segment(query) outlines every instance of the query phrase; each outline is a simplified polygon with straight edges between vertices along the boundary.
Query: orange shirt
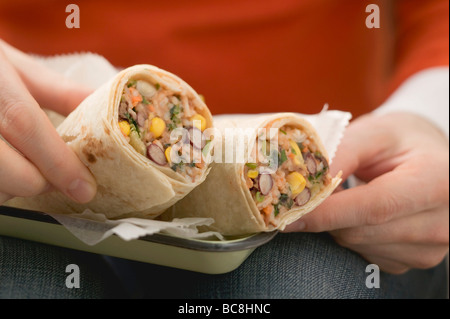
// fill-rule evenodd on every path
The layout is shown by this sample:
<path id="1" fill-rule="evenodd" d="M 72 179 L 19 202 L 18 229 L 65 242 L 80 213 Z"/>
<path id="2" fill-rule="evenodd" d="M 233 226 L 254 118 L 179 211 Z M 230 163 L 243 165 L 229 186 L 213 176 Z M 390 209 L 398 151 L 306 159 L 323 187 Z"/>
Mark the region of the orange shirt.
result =
<path id="1" fill-rule="evenodd" d="M 330 108 L 350 111 L 356 116 L 374 109 L 405 79 L 416 72 L 427 67 L 448 65 L 449 2 L 440 0 L 364 1 L 340 0 L 221 0 L 106 1 L 74 0 L 80 9 L 80 29 L 68 29 L 65 24 L 68 14 L 65 10 L 70 1 L 0 1 L 0 38 L 25 52 L 49 55 L 87 51 L 95 52 L 104 56 L 115 65 L 124 67 L 139 63 L 153 64 L 180 76 L 206 97 L 206 102 L 213 113 L 247 113 L 289 111 L 312 113 L 320 111 L 325 103 L 329 103 Z M 380 29 L 366 28 L 366 6 L 372 3 L 378 4 L 380 11 Z"/>

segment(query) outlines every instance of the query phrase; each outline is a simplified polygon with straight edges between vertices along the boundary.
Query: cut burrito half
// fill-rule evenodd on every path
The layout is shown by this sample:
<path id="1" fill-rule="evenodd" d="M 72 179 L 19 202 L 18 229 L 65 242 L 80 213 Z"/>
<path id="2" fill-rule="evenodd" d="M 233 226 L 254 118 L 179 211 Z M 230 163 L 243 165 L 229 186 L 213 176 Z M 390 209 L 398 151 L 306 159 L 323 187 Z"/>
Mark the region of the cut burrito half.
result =
<path id="1" fill-rule="evenodd" d="M 175 75 L 151 65 L 136 65 L 120 72 L 112 79 L 84 100 L 63 122 L 56 130 L 90 170 L 98 183 L 98 193 L 89 204 L 77 204 L 58 192 L 27 198 L 16 198 L 10 201 L 9 205 L 51 213 L 81 213 L 88 208 L 109 218 L 128 216 L 153 218 L 182 198 L 198 185 L 204 181 L 209 171 L 206 159 L 212 149 L 210 142 L 204 138 L 203 131 L 213 125 L 211 114 L 201 97 L 186 83 Z M 178 148 L 171 150 L 181 144 L 190 151 L 184 157 L 178 156 Z M 188 134 L 172 134 L 178 130 L 185 130 Z"/>
<path id="2" fill-rule="evenodd" d="M 282 230 L 289 224 L 315 209 L 319 205 L 331 194 L 341 181 L 341 173 L 334 177 L 330 175 L 328 155 L 315 129 L 303 118 L 295 114 L 282 113 L 265 116 L 251 120 L 247 118 L 235 121 L 216 119 L 214 124 L 221 131 L 222 151 L 222 163 L 214 162 L 207 180 L 187 196 L 166 211 L 160 218 L 166 220 L 178 217 L 212 217 L 215 221 L 210 228 L 223 234 L 231 236 L 274 230 Z M 252 161 L 226 162 L 227 154 L 232 148 L 236 153 L 236 137 L 230 138 L 226 134 L 231 128 L 238 129 L 236 136 L 244 135 L 239 129 L 245 128 L 250 141 L 244 144 L 246 154 Z"/>

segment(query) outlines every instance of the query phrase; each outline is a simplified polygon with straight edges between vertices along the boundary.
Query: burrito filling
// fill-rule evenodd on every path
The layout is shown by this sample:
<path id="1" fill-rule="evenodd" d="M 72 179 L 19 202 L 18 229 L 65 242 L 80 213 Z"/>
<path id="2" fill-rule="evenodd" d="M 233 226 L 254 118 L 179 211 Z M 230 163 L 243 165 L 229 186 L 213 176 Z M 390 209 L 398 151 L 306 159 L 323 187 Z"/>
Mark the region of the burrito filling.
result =
<path id="1" fill-rule="evenodd" d="M 324 156 L 318 151 L 317 147 L 300 129 L 284 126 L 278 130 L 278 149 L 275 145 L 276 137 L 271 140 L 265 136 L 259 136 L 258 142 L 253 150 L 256 163 L 246 163 L 244 167 L 244 174 L 247 185 L 258 209 L 261 213 L 267 225 L 277 226 L 276 218 L 291 209 L 304 206 L 319 192 L 330 183 L 332 178 L 329 173 L 329 166 Z"/>
<path id="2" fill-rule="evenodd" d="M 191 99 L 173 92 L 157 83 L 153 84 L 142 80 L 129 80 L 123 90 L 120 102 L 118 119 L 120 130 L 131 146 L 139 153 L 158 165 L 169 167 L 176 172 L 195 181 L 201 176 L 206 167 L 204 158 L 209 149 L 208 145 L 210 141 L 205 140 L 203 133 L 207 124 L 206 119 L 196 111 Z M 186 129 L 184 136 L 172 141 L 170 137 L 172 131 L 178 128 Z M 183 149 L 178 145 L 183 144 Z"/>

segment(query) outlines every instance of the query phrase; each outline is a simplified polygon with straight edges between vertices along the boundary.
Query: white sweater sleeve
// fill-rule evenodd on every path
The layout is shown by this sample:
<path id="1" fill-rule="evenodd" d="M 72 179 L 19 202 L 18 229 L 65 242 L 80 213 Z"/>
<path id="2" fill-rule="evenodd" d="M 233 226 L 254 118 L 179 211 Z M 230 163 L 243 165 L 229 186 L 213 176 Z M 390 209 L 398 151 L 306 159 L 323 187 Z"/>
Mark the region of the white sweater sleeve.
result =
<path id="1" fill-rule="evenodd" d="M 377 114 L 384 114 L 397 111 L 408 111 L 425 117 L 436 125 L 449 137 L 449 67 L 434 67 L 418 72 L 409 78 L 378 108 L 373 112 Z"/>

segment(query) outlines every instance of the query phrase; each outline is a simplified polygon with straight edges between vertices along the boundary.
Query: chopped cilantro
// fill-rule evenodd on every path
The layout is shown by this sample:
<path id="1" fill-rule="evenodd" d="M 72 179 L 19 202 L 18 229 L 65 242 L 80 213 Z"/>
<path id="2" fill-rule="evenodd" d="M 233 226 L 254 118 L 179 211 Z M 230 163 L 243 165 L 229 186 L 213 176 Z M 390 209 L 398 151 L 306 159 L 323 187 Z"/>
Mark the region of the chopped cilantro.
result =
<path id="1" fill-rule="evenodd" d="M 171 167 L 171 169 L 175 171 L 179 168 L 180 168 L 180 171 L 182 169 L 185 163 L 182 161 L 178 162 L 180 163 L 174 163 Z"/>
<path id="2" fill-rule="evenodd" d="M 127 87 L 129 88 L 136 85 L 137 81 L 135 80 L 130 80 L 129 82 L 128 80 Z"/>
<path id="3" fill-rule="evenodd" d="M 287 159 L 287 157 L 286 153 L 284 149 L 283 148 L 279 154 L 279 165 L 282 165 Z"/>
<path id="4" fill-rule="evenodd" d="M 181 123 L 181 121 L 178 117 L 181 111 L 182 113 L 182 109 L 179 105 L 175 105 L 171 107 L 170 112 L 171 117 L 170 118 L 174 125 Z"/>
<path id="5" fill-rule="evenodd" d="M 178 105 L 173 105 L 170 110 L 170 112 L 171 118 L 178 115 L 181 111 L 181 107 Z"/>
<path id="6" fill-rule="evenodd" d="M 172 122 L 168 124 L 168 130 L 171 131 L 178 127 L 176 125 L 181 123 L 181 121 L 178 117 L 178 116 L 182 111 L 182 107 L 181 109 L 180 105 L 174 105 L 170 108 L 169 113 L 170 111 L 170 118 Z"/>
<path id="7" fill-rule="evenodd" d="M 289 210 L 293 205 L 293 199 L 287 194 L 281 194 L 279 199 L 279 203 L 284 206 L 286 206 Z"/>
<path id="8" fill-rule="evenodd" d="M 277 205 L 274 205 L 274 216 L 276 217 L 279 213 L 279 204 L 275 204 Z"/>
<path id="9" fill-rule="evenodd" d="M 323 170 L 318 172 L 317 171 L 315 175 L 311 174 L 309 174 L 308 179 L 311 183 L 319 183 L 319 181 L 320 177 L 324 174 L 326 169 Z"/>
<path id="10" fill-rule="evenodd" d="M 128 120 L 130 125 L 130 129 L 133 130 L 134 130 L 138 133 L 139 137 L 141 136 L 141 132 L 140 131 L 137 123 L 128 112 L 124 114 Z"/>
<path id="11" fill-rule="evenodd" d="M 167 125 L 168 131 L 171 131 L 177 128 L 177 125 L 173 123 L 170 123 Z"/>

